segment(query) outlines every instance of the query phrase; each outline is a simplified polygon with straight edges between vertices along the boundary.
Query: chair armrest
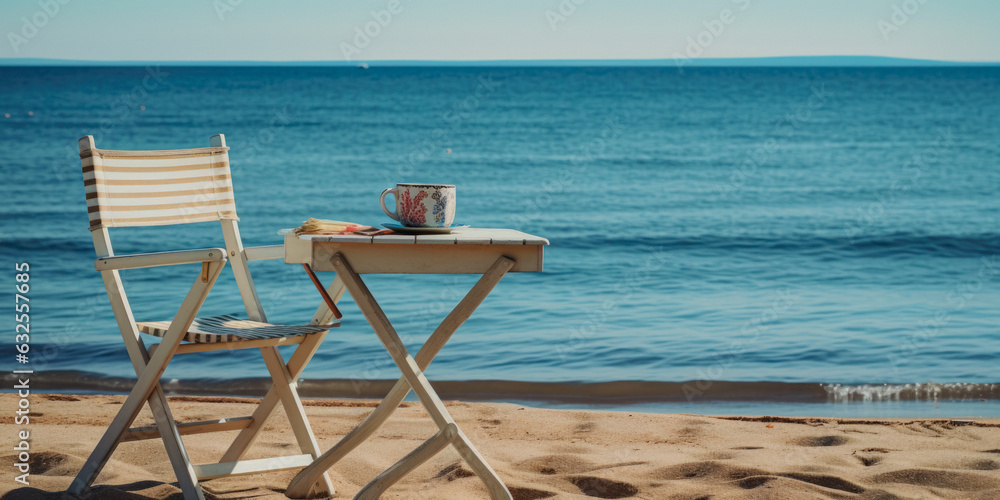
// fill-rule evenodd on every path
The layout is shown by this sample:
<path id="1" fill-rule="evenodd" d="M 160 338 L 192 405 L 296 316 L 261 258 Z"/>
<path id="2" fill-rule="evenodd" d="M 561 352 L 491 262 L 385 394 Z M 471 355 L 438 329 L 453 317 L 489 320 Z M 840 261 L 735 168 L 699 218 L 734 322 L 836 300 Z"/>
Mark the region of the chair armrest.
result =
<path id="1" fill-rule="evenodd" d="M 265 260 L 272 259 L 284 258 L 284 245 L 268 245 L 266 246 L 248 247 L 244 249 L 247 261 Z"/>
<path id="2" fill-rule="evenodd" d="M 102 257 L 95 260 L 95 269 L 99 271 L 129 269 L 153 267 L 213 261 L 226 261 L 226 251 L 221 248 L 203 249 L 137 254 Z"/>

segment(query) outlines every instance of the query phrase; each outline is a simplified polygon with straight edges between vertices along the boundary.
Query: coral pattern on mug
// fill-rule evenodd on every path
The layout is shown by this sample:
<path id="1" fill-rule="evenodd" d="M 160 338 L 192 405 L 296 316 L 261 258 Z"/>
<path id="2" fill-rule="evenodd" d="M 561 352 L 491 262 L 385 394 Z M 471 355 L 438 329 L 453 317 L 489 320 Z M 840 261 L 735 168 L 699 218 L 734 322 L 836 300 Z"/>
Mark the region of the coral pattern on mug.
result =
<path id="1" fill-rule="evenodd" d="M 424 224 L 426 221 L 426 215 L 427 207 L 422 203 L 423 199 L 427 197 L 427 191 L 420 190 L 416 196 L 411 198 L 410 190 L 406 189 L 403 193 L 401 201 L 402 209 L 399 215 L 401 220 L 417 224 Z"/>
<path id="2" fill-rule="evenodd" d="M 446 194 L 442 196 L 441 192 L 435 191 L 431 196 L 436 202 L 432 210 L 436 224 L 444 225 L 446 215 L 447 207 L 451 197 Z"/>

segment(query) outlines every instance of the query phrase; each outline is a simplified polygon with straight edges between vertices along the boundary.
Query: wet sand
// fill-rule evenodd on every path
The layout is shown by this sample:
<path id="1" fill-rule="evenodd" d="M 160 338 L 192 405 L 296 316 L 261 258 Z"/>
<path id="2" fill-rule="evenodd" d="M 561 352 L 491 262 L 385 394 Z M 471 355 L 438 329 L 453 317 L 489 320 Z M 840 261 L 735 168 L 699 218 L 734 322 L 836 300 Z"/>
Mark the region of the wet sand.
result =
<path id="1" fill-rule="evenodd" d="M 692 415 L 534 409 L 512 404 L 446 402 L 458 423 L 507 484 L 515 499 L 568 498 L 720 499 L 787 499 L 813 498 L 906 499 L 943 498 L 992 500 L 1000 497 L 1000 418 L 971 421 L 894 419 L 874 420 L 761 417 L 717 417 Z M 30 487 L 23 487 L 11 478 L 1 486 L 2 500 L 36 498 L 57 499 L 72 480 L 122 402 L 122 396 L 32 395 Z M 379 432 L 329 471 L 338 498 L 350 498 L 371 479 L 437 431 L 418 403 L 405 403 Z M 121 444 L 97 481 L 90 498 L 125 499 L 180 499 L 164 448 L 158 439 Z M 432 458 L 386 492 L 385 499 L 487 499 L 484 487 L 454 451 L 449 449 Z M 306 409 L 321 446 L 326 449 L 366 416 L 374 403 L 367 401 L 309 400 Z M 208 499 L 281 499 L 294 470 L 203 481 Z M 249 415 L 253 408 L 251 399 L 171 397 L 175 418 L 184 422 Z M 247 458 L 298 454 L 298 450 L 283 414 L 278 411 Z M 195 463 L 216 462 L 236 432 L 186 436 L 185 444 Z M 20 427 L 8 419 L 3 426 L 10 445 Z M 1 394 L 4 407 L 14 408 L 18 402 L 14 394 Z M 136 425 L 152 425 L 151 415 L 145 409 Z M 2 455 L 8 465 L 17 460 L 12 450 Z"/>

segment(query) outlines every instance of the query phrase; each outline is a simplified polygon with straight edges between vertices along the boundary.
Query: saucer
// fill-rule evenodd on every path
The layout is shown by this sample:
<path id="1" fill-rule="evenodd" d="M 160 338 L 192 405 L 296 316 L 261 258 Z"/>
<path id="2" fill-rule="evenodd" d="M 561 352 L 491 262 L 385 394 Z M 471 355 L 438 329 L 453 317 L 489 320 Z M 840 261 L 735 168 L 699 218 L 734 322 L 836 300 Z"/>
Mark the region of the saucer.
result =
<path id="1" fill-rule="evenodd" d="M 410 227 L 395 223 L 383 223 L 382 226 L 401 234 L 413 234 L 417 235 L 422 234 L 445 234 L 471 227 L 468 225 L 460 225 L 454 224 L 447 227 Z"/>

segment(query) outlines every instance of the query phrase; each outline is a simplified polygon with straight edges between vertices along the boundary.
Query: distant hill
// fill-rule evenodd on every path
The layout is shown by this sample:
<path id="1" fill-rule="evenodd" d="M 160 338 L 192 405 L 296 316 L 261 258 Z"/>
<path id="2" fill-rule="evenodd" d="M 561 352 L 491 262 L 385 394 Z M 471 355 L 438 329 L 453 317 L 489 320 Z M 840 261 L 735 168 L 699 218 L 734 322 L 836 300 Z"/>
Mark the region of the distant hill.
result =
<path id="1" fill-rule="evenodd" d="M 525 60 L 443 61 L 419 60 L 349 61 L 100 61 L 33 58 L 0 58 L 0 66 L 143 66 L 148 65 L 171 66 L 277 66 L 297 67 L 306 66 L 331 67 L 356 67 L 364 63 L 371 67 L 437 66 L 446 67 L 661 67 L 673 66 L 678 63 L 673 59 L 631 59 Z M 784 56 L 778 57 L 743 58 L 696 58 L 683 60 L 684 67 L 930 67 L 953 66 L 1000 66 L 1000 62 L 978 62 L 946 61 L 869 56 Z"/>

